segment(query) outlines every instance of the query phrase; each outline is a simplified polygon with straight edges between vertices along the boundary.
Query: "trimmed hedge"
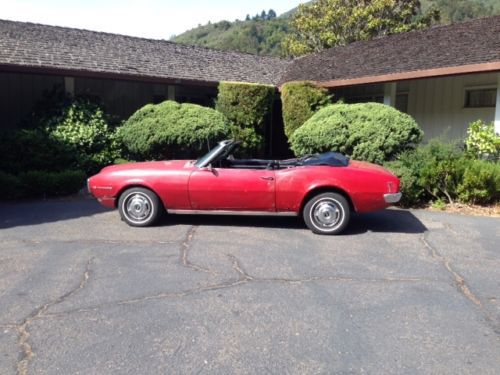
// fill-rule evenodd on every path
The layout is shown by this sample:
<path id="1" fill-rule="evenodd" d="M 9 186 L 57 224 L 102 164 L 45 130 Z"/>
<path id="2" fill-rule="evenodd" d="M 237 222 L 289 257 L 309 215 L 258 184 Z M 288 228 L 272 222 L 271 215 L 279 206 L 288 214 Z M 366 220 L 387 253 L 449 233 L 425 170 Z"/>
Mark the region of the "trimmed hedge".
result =
<path id="1" fill-rule="evenodd" d="M 288 139 L 292 136 L 293 132 L 301 126 L 316 112 L 321 108 L 331 103 L 331 97 L 326 89 L 318 87 L 313 83 L 308 81 L 299 81 L 286 83 L 282 86 L 281 95 L 284 126 L 285 133 Z"/>
<path id="2" fill-rule="evenodd" d="M 156 105 L 148 104 L 134 113 L 117 131 L 117 137 L 121 142 L 133 160 L 155 159 L 189 158 L 198 156 L 206 150 L 207 141 L 213 146 L 217 141 L 227 137 L 230 131 L 229 122 L 224 115 L 212 109 L 189 103 L 182 104 L 172 101 L 166 101 Z"/>
<path id="3" fill-rule="evenodd" d="M 241 148 L 249 154 L 262 153 L 264 149 L 264 145 L 265 127 L 267 119 L 271 112 L 275 93 L 275 89 L 272 85 L 267 85 L 243 83 L 221 82 L 218 88 L 218 94 L 215 109 L 225 115 L 231 123 L 231 132 L 234 139 L 242 142 Z"/>
<path id="4" fill-rule="evenodd" d="M 357 104 L 336 104 L 328 106 L 320 110 L 303 125 L 295 131 L 290 139 L 291 148 L 297 156 L 318 152 L 335 151 L 345 154 L 355 159 L 378 163 L 391 159 L 401 152 L 420 142 L 423 136 L 423 132 L 412 117 L 389 106 L 377 103 L 361 103 Z"/>
<path id="5" fill-rule="evenodd" d="M 22 172 L 18 176 L 0 171 L 0 198 L 6 200 L 24 198 L 51 197 L 63 195 L 67 195 L 77 193 L 85 184 L 86 175 L 84 171 L 76 170 L 68 170 L 59 172 L 32 171 Z"/>

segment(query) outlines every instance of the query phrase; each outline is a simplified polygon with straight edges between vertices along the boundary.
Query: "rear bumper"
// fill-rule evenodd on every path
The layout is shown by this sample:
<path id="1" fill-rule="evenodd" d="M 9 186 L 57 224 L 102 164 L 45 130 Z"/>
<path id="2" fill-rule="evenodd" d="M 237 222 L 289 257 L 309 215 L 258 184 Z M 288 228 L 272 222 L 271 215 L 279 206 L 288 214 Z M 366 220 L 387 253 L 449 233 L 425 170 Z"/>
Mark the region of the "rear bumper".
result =
<path id="1" fill-rule="evenodd" d="M 384 199 L 386 203 L 391 204 L 399 202 L 402 196 L 402 193 L 400 192 L 396 193 L 392 193 L 384 194 Z"/>

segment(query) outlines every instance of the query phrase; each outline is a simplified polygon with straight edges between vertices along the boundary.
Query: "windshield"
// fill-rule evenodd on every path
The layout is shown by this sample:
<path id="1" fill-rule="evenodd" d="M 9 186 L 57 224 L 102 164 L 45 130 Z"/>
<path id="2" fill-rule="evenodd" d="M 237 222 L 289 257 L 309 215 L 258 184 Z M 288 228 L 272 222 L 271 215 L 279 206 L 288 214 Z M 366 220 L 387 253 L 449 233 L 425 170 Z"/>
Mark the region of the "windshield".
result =
<path id="1" fill-rule="evenodd" d="M 210 163 L 214 158 L 221 150 L 223 148 L 227 145 L 221 142 L 214 148 L 205 155 L 200 158 L 196 161 L 195 166 L 199 167 L 203 167 Z"/>

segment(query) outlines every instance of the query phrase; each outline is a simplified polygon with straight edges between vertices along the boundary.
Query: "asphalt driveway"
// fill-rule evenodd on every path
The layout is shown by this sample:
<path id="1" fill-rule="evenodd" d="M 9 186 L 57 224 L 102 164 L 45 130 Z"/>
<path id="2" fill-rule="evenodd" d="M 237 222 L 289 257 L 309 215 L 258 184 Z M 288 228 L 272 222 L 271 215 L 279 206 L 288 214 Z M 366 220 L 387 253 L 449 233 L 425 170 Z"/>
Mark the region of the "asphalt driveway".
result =
<path id="1" fill-rule="evenodd" d="M 470 217 L 422 211 L 387 210 L 354 218 L 347 234 L 334 237 L 314 235 L 296 218 L 180 217 L 167 219 L 158 228 L 132 229 L 120 221 L 116 212 L 106 211 L 90 200 L 0 204 L 0 374 L 20 373 L 53 374 L 177 374 L 205 373 L 278 374 L 353 373 L 492 374 L 500 372 L 500 219 Z"/>

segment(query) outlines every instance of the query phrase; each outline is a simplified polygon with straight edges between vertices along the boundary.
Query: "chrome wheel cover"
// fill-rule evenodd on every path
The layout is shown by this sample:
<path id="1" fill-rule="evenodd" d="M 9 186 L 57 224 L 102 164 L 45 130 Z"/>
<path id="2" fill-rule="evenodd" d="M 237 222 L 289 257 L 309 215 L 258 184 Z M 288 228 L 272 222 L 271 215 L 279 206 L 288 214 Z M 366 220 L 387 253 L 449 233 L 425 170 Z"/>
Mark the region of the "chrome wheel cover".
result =
<path id="1" fill-rule="evenodd" d="M 154 211 L 153 204 L 148 196 L 139 192 L 135 192 L 130 194 L 124 199 L 123 204 L 123 208 L 122 210 L 127 219 L 135 223 L 143 223 L 150 219 Z"/>
<path id="2" fill-rule="evenodd" d="M 319 229 L 324 230 L 332 230 L 340 224 L 341 224 L 344 216 L 342 207 L 336 200 L 329 198 L 325 198 L 319 200 L 315 202 L 311 209 L 310 216 L 311 220 L 315 226 Z"/>

